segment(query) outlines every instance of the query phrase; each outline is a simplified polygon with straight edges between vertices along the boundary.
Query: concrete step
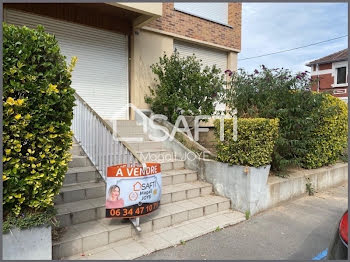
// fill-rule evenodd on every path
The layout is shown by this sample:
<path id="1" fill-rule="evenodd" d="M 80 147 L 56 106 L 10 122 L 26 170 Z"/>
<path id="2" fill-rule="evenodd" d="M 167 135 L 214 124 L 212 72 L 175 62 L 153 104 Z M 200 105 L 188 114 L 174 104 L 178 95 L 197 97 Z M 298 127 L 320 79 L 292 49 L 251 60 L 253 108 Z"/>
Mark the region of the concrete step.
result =
<path id="1" fill-rule="evenodd" d="M 118 135 L 122 136 L 126 135 L 135 134 L 142 134 L 144 133 L 143 126 L 139 126 L 137 125 L 135 126 L 117 126 L 117 131 Z"/>
<path id="2" fill-rule="evenodd" d="M 172 185 L 164 186 L 163 187 L 162 191 L 161 204 L 166 204 L 185 200 L 195 198 L 200 196 L 204 196 L 208 195 L 212 193 L 212 185 L 208 183 L 200 181 L 193 181 L 195 182 L 184 183 Z"/>
<path id="3" fill-rule="evenodd" d="M 84 155 L 84 152 L 81 148 L 79 144 L 73 144 L 71 149 L 70 152 L 72 155 L 81 156 L 79 155 Z"/>
<path id="4" fill-rule="evenodd" d="M 69 168 L 65 176 L 64 185 L 71 185 L 79 183 L 88 182 L 94 182 L 98 180 L 100 180 L 100 175 L 94 166 L 88 166 L 86 167 L 81 167 Z"/>
<path id="5" fill-rule="evenodd" d="M 137 126 L 137 124 L 136 120 L 117 120 L 117 126 L 120 127 L 132 127 Z"/>
<path id="6" fill-rule="evenodd" d="M 60 204 L 55 205 L 57 212 L 56 218 L 60 223 L 60 227 L 65 227 L 71 225 L 83 223 L 88 221 L 92 221 L 101 218 L 105 216 L 105 196 L 97 198 L 84 200 L 82 200 L 68 203 Z"/>
<path id="7" fill-rule="evenodd" d="M 150 157 L 146 159 L 145 158 L 146 162 L 156 162 L 161 164 L 161 169 L 162 171 L 166 171 L 176 169 L 183 169 L 185 166 L 185 161 L 183 160 L 174 159 L 174 158 L 168 161 L 168 157 L 164 158 L 156 158 Z M 92 167 L 94 167 L 88 158 L 89 157 L 83 156 L 73 156 L 72 160 L 69 164 L 69 168 Z"/>
<path id="8" fill-rule="evenodd" d="M 66 232 L 60 240 L 53 243 L 53 259 L 58 259 L 80 253 L 125 239 L 130 239 L 136 232 L 131 223 L 123 223 L 120 219 L 102 218 L 95 221 L 69 226 Z M 140 222 L 143 234 L 169 227 L 179 224 L 186 221 L 209 215 L 230 209 L 230 201 L 222 197 L 209 195 L 211 196 L 200 197 L 169 204 L 161 205 L 159 209 L 148 215 L 140 218 Z"/>
<path id="9" fill-rule="evenodd" d="M 147 141 L 151 141 L 148 136 L 147 134 L 141 133 L 136 133 L 126 132 L 124 133 L 119 135 L 122 141 L 125 141 L 129 143 L 134 142 L 140 142 Z"/>
<path id="10" fill-rule="evenodd" d="M 69 168 L 80 167 L 92 166 L 92 164 L 88 157 L 87 156 L 79 155 L 73 155 L 72 157 L 72 161 L 69 162 L 68 165 Z"/>
<path id="11" fill-rule="evenodd" d="M 99 182 L 95 181 L 97 182 L 88 182 L 76 184 L 64 185 L 61 189 L 59 195 L 56 196 L 54 202 L 56 204 L 61 204 L 84 200 L 102 197 L 106 196 L 105 195 L 105 183 L 101 181 Z"/>
<path id="12" fill-rule="evenodd" d="M 162 172 L 162 184 L 163 186 L 170 185 L 178 184 L 188 182 L 192 182 L 197 181 L 198 177 L 197 172 L 192 170 L 186 169 L 181 169 L 177 170 L 171 170 Z"/>
<path id="13" fill-rule="evenodd" d="M 55 206 L 57 209 L 57 218 L 60 223 L 61 227 L 82 223 L 98 219 L 105 217 L 105 196 L 97 198 L 81 200 L 73 202 L 58 204 Z M 163 186 L 162 191 L 161 204 L 165 204 L 172 203 L 202 196 L 209 195 L 212 191 L 212 185 L 204 182 L 198 181 L 189 183 L 185 183 L 174 185 Z"/>
<path id="14" fill-rule="evenodd" d="M 161 164 L 161 170 L 162 172 L 165 171 L 180 169 L 183 169 L 185 166 L 185 161 L 183 160 L 174 160 L 170 161 L 163 161 L 165 162 L 157 161 L 157 162 Z"/>
<path id="15" fill-rule="evenodd" d="M 162 161 L 163 162 L 166 160 L 170 161 L 175 159 L 175 155 L 174 152 L 163 149 L 148 150 L 146 149 L 147 150 L 142 150 L 137 152 L 137 155 L 143 160 L 147 162 L 158 162 Z"/>
<path id="16" fill-rule="evenodd" d="M 87 255 L 89 260 L 110 260 L 111 257 L 123 260 L 130 260 L 138 258 L 156 251 L 171 247 L 177 246 L 183 244 L 183 241 L 188 241 L 217 230 L 218 228 L 222 229 L 229 226 L 232 226 L 245 221 L 245 217 L 243 213 L 232 210 L 225 210 L 214 214 L 201 217 L 180 223 L 173 226 L 146 233 L 135 235 L 127 239 L 120 240 L 94 249 L 85 251 L 72 256 L 64 257 L 65 260 L 83 260 Z"/>
<path id="17" fill-rule="evenodd" d="M 153 150 L 161 150 L 163 149 L 162 142 L 150 141 L 145 141 L 143 142 L 128 142 L 129 145 L 136 151 Z"/>

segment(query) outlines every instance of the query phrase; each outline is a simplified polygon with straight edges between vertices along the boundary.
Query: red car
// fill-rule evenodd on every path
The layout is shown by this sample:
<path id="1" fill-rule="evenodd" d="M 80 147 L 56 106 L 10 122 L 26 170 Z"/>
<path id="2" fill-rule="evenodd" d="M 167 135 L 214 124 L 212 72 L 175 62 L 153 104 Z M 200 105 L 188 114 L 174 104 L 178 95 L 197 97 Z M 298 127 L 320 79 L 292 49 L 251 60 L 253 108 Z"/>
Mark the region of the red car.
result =
<path id="1" fill-rule="evenodd" d="M 328 252 L 327 259 L 332 260 L 347 260 L 348 258 L 348 211 L 346 211 L 341 218 L 336 230 L 332 241 L 328 249 Z"/>

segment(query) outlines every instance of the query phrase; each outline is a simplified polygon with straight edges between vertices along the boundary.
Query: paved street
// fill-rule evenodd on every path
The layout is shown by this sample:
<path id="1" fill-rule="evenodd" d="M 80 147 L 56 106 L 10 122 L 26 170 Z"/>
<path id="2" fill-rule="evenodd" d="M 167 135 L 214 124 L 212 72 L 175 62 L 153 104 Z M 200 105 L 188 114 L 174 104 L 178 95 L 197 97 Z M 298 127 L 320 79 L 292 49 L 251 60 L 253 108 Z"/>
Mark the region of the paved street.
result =
<path id="1" fill-rule="evenodd" d="M 327 248 L 337 222 L 348 206 L 348 188 L 347 183 L 341 186 L 317 193 L 313 196 L 304 196 L 254 216 L 248 220 L 234 226 L 226 228 L 218 232 L 214 232 L 187 242 L 183 245 L 159 251 L 138 259 L 168 259 L 187 259 L 185 260 L 194 259 L 206 260 L 219 259 L 230 259 L 234 260 L 243 259 L 281 259 L 310 260 L 316 256 Z"/>

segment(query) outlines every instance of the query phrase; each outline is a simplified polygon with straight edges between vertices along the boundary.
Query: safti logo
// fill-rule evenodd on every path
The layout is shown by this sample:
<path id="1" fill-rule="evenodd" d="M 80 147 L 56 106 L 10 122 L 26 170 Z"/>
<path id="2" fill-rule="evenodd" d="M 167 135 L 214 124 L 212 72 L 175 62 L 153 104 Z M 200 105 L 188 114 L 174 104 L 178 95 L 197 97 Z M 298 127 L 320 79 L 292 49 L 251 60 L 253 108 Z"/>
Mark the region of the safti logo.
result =
<path id="1" fill-rule="evenodd" d="M 133 187 L 134 191 L 140 191 L 142 187 L 142 184 L 139 182 L 138 182 L 134 184 Z"/>
<path id="2" fill-rule="evenodd" d="M 233 119 L 233 140 L 236 141 L 237 139 L 237 109 L 233 113 L 233 117 L 221 116 L 215 116 L 203 115 L 193 116 L 193 127 L 190 128 L 185 115 L 179 115 L 172 129 L 171 133 L 169 133 L 168 129 L 156 123 L 163 121 L 167 121 L 167 116 L 160 114 L 154 114 L 149 117 L 145 116 L 142 111 L 132 104 L 130 103 L 120 110 L 127 112 L 130 107 L 135 113 L 136 118 L 143 128 L 143 133 L 148 135 L 149 139 L 152 141 L 163 142 L 167 140 L 173 141 L 177 132 L 183 132 L 188 136 L 190 140 L 195 141 L 199 141 L 199 133 L 208 132 L 209 128 L 200 127 L 200 121 L 210 119 L 218 119 L 220 122 L 220 128 L 219 132 L 220 136 L 220 141 L 224 141 L 224 119 Z M 143 142 L 145 138 L 141 137 L 123 137 L 117 136 L 118 127 L 117 120 L 112 121 L 113 133 L 114 139 L 119 141 L 132 142 Z M 194 138 L 192 134 L 192 130 L 194 134 Z M 118 115 L 119 113 L 122 111 L 118 111 Z"/>

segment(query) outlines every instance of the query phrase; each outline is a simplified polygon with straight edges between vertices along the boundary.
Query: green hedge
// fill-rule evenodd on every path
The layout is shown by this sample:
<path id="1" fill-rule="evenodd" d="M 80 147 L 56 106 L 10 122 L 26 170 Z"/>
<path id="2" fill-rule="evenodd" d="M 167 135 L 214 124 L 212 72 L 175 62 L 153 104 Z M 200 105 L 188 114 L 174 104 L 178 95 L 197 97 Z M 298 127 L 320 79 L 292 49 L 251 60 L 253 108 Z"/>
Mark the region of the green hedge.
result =
<path id="1" fill-rule="evenodd" d="M 329 94 L 324 94 L 322 102 L 320 107 L 315 109 L 311 115 L 315 120 L 315 129 L 312 134 L 307 140 L 307 146 L 308 150 L 305 155 L 303 163 L 303 167 L 308 168 L 317 168 L 326 165 L 334 164 L 340 158 L 343 153 L 345 148 L 347 148 L 348 130 L 348 108 L 346 103 L 335 97 Z"/>
<path id="2" fill-rule="evenodd" d="M 71 72 L 77 59 L 72 59 L 72 64 L 67 68 L 65 57 L 60 54 L 60 49 L 54 36 L 46 33 L 41 26 L 34 30 L 24 27 L 17 27 L 3 23 L 3 30 L 3 126 L 3 197 L 4 219 L 15 216 L 22 217 L 26 213 L 44 212 L 53 205 L 53 198 L 58 194 L 68 167 L 68 162 L 71 156 L 69 152 L 72 142 L 71 122 L 73 117 L 74 91 L 71 87 Z"/>
<path id="3" fill-rule="evenodd" d="M 226 106 L 235 110 L 228 110 L 231 115 L 235 114 L 239 118 L 256 118 L 279 119 L 279 135 L 275 145 L 272 157 L 272 170 L 277 171 L 282 171 L 294 166 L 306 168 L 315 168 L 334 163 L 337 159 L 344 158 L 344 151 L 346 147 L 347 133 L 347 106 L 343 101 L 324 93 L 316 93 L 309 90 L 312 84 L 309 72 L 302 72 L 294 74 L 289 70 L 281 68 L 269 69 L 262 65 L 260 69 L 251 74 L 243 70 L 233 72 L 229 80 L 226 95 Z"/>
<path id="4" fill-rule="evenodd" d="M 279 120 L 277 119 L 251 118 L 239 118 L 237 121 L 237 140 L 234 142 L 233 131 L 233 119 L 224 119 L 224 141 L 220 141 L 220 120 L 215 120 L 215 133 L 217 140 L 217 157 L 219 161 L 236 165 L 244 165 L 257 167 L 270 164 L 272 160 L 272 154 L 278 134 Z"/>

